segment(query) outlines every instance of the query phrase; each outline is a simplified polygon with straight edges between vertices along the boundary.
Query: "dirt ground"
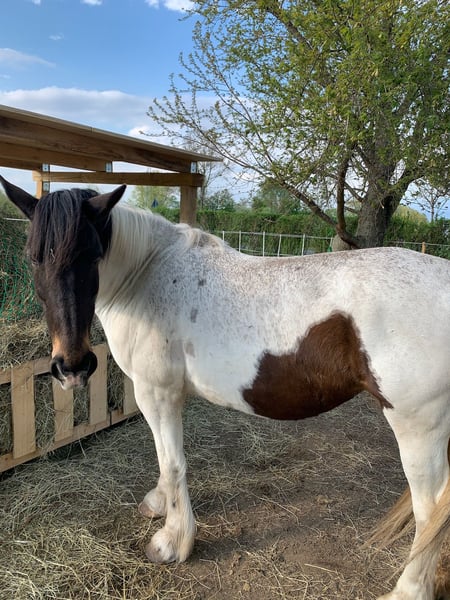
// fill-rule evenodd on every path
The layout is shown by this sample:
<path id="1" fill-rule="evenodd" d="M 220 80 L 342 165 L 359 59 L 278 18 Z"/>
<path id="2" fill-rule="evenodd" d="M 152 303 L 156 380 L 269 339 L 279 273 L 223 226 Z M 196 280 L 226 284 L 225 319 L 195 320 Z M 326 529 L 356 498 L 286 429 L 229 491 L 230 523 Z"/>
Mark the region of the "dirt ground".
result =
<path id="1" fill-rule="evenodd" d="M 188 404 L 185 417 L 185 434 L 189 484 L 198 530 L 194 552 L 186 564 L 154 566 L 145 560 L 144 546 L 162 522 L 147 520 L 136 511 L 137 504 L 157 480 L 157 465 L 152 439 L 146 424 L 139 418 L 74 445 L 71 450 L 64 450 L 3 475 L 0 481 L 0 597 L 4 600 L 52 599 L 191 600 L 265 600 L 288 599 L 317 600 L 370 600 L 389 590 L 394 584 L 411 539 L 402 540 L 389 550 L 378 550 L 363 546 L 368 534 L 406 486 L 395 442 L 378 406 L 370 399 L 359 397 L 327 415 L 296 423 L 273 422 L 239 414 L 193 398 Z"/>

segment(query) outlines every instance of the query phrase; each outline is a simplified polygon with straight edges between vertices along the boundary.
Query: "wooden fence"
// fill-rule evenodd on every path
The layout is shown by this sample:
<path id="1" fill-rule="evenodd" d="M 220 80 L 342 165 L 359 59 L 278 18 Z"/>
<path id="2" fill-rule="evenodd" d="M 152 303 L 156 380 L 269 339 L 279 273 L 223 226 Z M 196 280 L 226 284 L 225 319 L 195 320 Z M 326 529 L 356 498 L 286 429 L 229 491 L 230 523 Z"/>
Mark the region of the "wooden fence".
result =
<path id="1" fill-rule="evenodd" d="M 35 395 L 35 377 L 49 373 L 50 357 L 40 358 L 0 371 L 0 385 L 9 385 L 11 400 L 11 413 L 12 451 L 4 454 L 0 455 L 0 472 L 4 471 L 110 426 L 138 413 L 133 391 L 132 382 L 124 376 L 123 407 L 109 412 L 107 393 L 107 376 L 108 346 L 102 343 L 94 348 L 98 361 L 98 366 L 89 383 L 89 421 L 74 425 L 74 399 L 72 390 L 64 391 L 58 382 L 52 381 L 52 394 L 54 422 L 54 440 L 42 448 L 37 446 L 36 439 Z"/>

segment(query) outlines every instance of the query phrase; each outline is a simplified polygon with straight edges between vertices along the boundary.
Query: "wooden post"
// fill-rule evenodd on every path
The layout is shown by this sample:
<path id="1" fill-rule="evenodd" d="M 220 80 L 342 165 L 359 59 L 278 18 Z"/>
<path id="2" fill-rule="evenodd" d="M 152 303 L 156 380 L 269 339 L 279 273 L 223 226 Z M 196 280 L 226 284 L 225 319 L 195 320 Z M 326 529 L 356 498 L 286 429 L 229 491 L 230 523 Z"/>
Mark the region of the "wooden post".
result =
<path id="1" fill-rule="evenodd" d="M 197 193 L 197 187 L 187 186 L 181 186 L 180 209 L 180 222 L 188 224 L 194 226 L 196 223 Z"/>
<path id="2" fill-rule="evenodd" d="M 426 253 L 426 243 L 424 242 L 422 242 L 421 252 L 424 253 Z"/>
<path id="3" fill-rule="evenodd" d="M 11 385 L 12 420 L 13 428 L 13 457 L 16 458 L 24 456 L 35 451 L 36 447 L 35 436 L 35 412 L 34 389 L 34 379 L 33 364 L 29 362 L 13 368 L 12 372 Z"/>
<path id="4" fill-rule="evenodd" d="M 95 351 L 98 361 L 98 365 L 96 370 L 92 376 L 89 383 L 90 407 L 90 412 L 89 425 L 95 425 L 103 423 L 108 417 L 107 379 L 107 358 L 108 348 L 106 344 L 102 344 L 95 347 Z"/>
<path id="5" fill-rule="evenodd" d="M 50 173 L 50 164 L 42 164 L 42 171 L 34 171 L 34 178 L 36 181 L 36 196 L 39 200 L 43 196 L 50 192 L 50 181 L 45 179 L 45 173 Z"/>
<path id="6" fill-rule="evenodd" d="M 62 389 L 60 384 L 53 378 L 52 383 L 53 397 L 55 413 L 55 442 L 69 438 L 73 435 L 74 423 L 73 407 L 74 403 L 73 398 L 73 390 L 68 390 L 66 391 Z"/>

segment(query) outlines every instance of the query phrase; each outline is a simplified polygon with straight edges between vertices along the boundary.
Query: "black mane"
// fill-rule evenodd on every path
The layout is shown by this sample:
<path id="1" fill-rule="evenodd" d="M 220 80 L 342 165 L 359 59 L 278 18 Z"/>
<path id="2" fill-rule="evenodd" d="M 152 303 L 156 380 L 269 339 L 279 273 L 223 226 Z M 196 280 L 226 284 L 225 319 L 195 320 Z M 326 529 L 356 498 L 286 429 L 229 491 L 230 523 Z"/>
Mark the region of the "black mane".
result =
<path id="1" fill-rule="evenodd" d="M 28 240 L 27 250 L 31 260 L 40 263 L 48 260 L 57 268 L 63 268 L 68 265 L 73 257 L 75 250 L 80 243 L 80 230 L 88 228 L 84 208 L 87 200 L 99 194 L 95 191 L 88 189 L 72 189 L 52 192 L 43 197 L 37 204 Z"/>

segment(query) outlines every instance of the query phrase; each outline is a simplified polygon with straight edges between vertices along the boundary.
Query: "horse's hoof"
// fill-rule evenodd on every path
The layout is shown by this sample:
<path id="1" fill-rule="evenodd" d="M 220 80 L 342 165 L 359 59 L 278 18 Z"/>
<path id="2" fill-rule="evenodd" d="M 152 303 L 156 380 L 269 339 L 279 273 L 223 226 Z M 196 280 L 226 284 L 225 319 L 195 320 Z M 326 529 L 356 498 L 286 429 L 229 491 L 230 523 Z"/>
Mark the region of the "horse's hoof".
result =
<path id="1" fill-rule="evenodd" d="M 150 518 L 160 518 L 165 516 L 155 511 L 151 508 L 144 502 L 141 502 L 138 506 L 138 512 L 145 517 Z"/>
<path id="2" fill-rule="evenodd" d="M 147 557 L 152 563 L 161 564 L 166 564 L 178 561 L 173 545 L 161 531 L 155 534 L 149 544 L 146 545 L 145 552 Z"/>

